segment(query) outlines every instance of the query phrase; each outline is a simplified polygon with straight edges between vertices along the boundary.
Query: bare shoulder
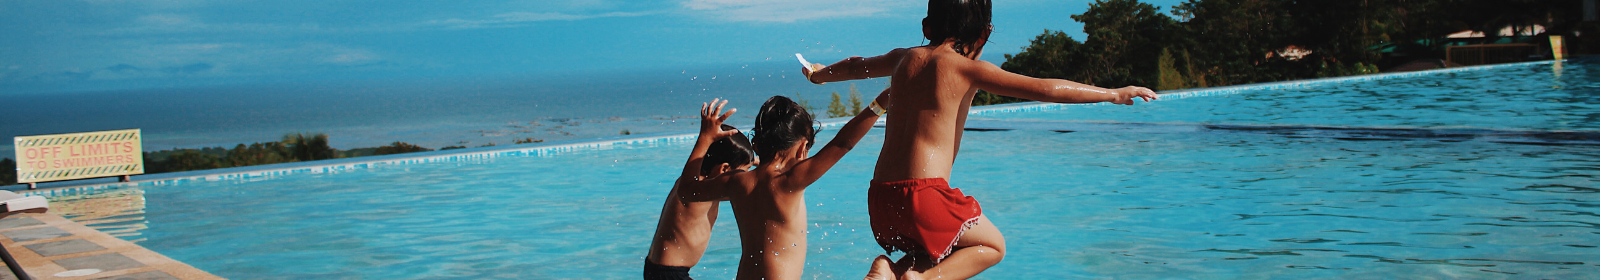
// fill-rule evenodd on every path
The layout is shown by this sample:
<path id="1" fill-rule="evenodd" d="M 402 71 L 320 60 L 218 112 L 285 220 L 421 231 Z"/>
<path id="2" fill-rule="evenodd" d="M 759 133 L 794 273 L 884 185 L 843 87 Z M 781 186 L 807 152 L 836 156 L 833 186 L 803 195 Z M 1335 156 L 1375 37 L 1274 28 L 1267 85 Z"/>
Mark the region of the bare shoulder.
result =
<path id="1" fill-rule="evenodd" d="M 734 171 L 736 172 L 728 175 L 728 180 L 725 184 L 725 187 L 733 191 L 740 193 L 750 193 L 759 183 L 758 172 L 748 171 Z"/>
<path id="2" fill-rule="evenodd" d="M 932 57 L 934 53 L 932 48 L 924 47 L 916 47 L 914 48 L 908 48 L 896 49 L 900 54 L 902 65 L 925 61 Z"/>

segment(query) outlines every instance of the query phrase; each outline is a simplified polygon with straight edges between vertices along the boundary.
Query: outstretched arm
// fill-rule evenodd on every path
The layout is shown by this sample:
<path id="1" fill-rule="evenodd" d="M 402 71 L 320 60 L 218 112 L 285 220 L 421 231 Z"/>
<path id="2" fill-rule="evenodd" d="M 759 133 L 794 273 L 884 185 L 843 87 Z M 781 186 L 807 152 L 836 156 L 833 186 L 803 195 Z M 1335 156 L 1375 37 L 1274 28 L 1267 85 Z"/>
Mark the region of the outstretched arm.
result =
<path id="1" fill-rule="evenodd" d="M 790 186 L 796 186 L 802 188 L 811 184 L 822 176 L 846 154 L 855 147 L 855 145 L 865 134 L 869 132 L 880 116 L 871 108 L 864 108 L 860 113 L 845 124 L 834 138 L 814 155 L 799 163 L 790 170 L 789 174 Z M 874 100 L 881 104 L 886 103 L 890 90 L 886 89 Z"/>
<path id="2" fill-rule="evenodd" d="M 694 146 L 681 174 L 677 180 L 679 191 L 680 200 L 685 202 L 715 200 L 721 198 L 723 192 L 717 190 L 716 186 L 709 184 L 698 184 L 706 178 L 701 178 L 700 173 L 704 158 L 711 144 L 721 138 L 730 136 L 738 132 L 734 130 L 725 131 L 721 130 L 721 124 L 737 110 L 731 108 L 724 114 L 722 110 L 727 100 L 714 99 L 711 103 L 703 103 L 700 114 L 701 122 L 701 127 Z"/>
<path id="3" fill-rule="evenodd" d="M 1039 101 L 1059 103 L 1088 103 L 1109 102 L 1125 105 L 1133 105 L 1133 98 L 1140 98 L 1147 102 L 1158 98 L 1152 90 L 1143 87 L 1131 86 L 1115 89 L 1107 89 L 1061 79 L 1042 79 L 1030 77 L 1006 71 L 991 63 L 979 61 L 963 69 L 967 77 L 972 77 L 972 83 L 978 88 L 1001 95 Z"/>
<path id="4" fill-rule="evenodd" d="M 818 84 L 849 80 L 855 80 L 888 76 L 893 73 L 907 49 L 899 48 L 882 55 L 867 58 L 857 57 L 851 57 L 828 66 L 813 63 L 812 67 L 803 67 L 801 71 L 805 74 L 812 83 Z M 810 68 L 821 68 L 813 73 Z"/>

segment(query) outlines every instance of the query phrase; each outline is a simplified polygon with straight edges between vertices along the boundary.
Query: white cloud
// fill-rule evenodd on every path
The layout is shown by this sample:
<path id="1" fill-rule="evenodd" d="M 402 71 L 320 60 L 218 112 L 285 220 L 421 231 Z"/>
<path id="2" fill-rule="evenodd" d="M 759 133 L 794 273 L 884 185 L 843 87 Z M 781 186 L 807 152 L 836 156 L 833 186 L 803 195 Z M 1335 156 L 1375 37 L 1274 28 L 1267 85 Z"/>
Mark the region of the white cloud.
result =
<path id="1" fill-rule="evenodd" d="M 803 1 L 781 0 L 686 0 L 682 5 L 690 10 L 708 13 L 717 18 L 730 21 L 789 22 L 833 18 L 856 17 L 871 16 L 918 6 L 922 2 L 911 0 L 819 0 Z"/>
<path id="2" fill-rule="evenodd" d="M 364 67 L 385 63 L 385 57 L 376 52 L 363 48 L 321 43 L 285 44 L 195 43 L 178 43 L 174 44 L 137 42 L 129 42 L 118 47 L 105 61 L 114 61 L 106 64 L 67 67 L 24 72 L 17 65 L 0 69 L 0 81 L 34 80 L 40 81 L 113 80 L 151 78 L 244 76 L 270 75 L 322 67 Z"/>
<path id="3" fill-rule="evenodd" d="M 614 12 L 595 14 L 576 14 L 545 12 L 538 13 L 526 12 L 513 12 L 495 15 L 484 19 L 462 19 L 456 18 L 445 20 L 433 20 L 422 23 L 423 27 L 451 29 L 469 29 L 515 27 L 530 23 L 546 21 L 566 21 L 613 17 L 632 17 L 656 14 L 652 12 Z"/>
<path id="4" fill-rule="evenodd" d="M 99 33 L 109 35 L 122 34 L 169 33 L 229 33 L 248 32 L 253 33 L 295 31 L 316 31 L 316 24 L 303 24 L 299 26 L 285 26 L 272 24 L 240 23 L 213 24 L 197 20 L 187 16 L 175 14 L 151 14 L 138 17 L 133 20 L 131 26 L 110 29 Z"/>

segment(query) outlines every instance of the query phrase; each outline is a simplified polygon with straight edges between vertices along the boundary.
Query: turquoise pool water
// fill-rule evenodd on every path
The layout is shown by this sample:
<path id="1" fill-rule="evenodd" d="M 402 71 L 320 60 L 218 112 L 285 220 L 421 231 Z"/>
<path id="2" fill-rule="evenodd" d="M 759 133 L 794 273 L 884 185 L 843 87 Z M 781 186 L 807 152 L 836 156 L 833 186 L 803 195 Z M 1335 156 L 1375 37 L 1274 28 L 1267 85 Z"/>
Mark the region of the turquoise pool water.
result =
<path id="1" fill-rule="evenodd" d="M 1254 279 L 1370 278 L 1577 279 L 1600 274 L 1600 145 L 1591 144 L 1600 98 L 1588 62 L 1567 62 L 1558 78 L 1549 64 L 1504 67 L 1461 73 L 1176 98 L 1137 106 L 1068 106 L 1056 111 L 982 114 L 973 124 L 1012 130 L 968 131 L 951 183 L 977 198 L 1008 240 L 1009 256 L 981 278 Z M 206 181 L 195 180 L 101 190 L 143 196 L 142 206 L 88 222 L 100 226 L 137 229 L 122 235 L 144 246 L 225 278 L 276 279 L 337 278 L 400 279 L 560 278 L 637 279 L 661 203 L 689 147 L 685 141 L 658 141 L 517 157 L 496 157 Z M 880 251 L 870 236 L 864 193 L 883 133 L 877 129 L 807 193 L 811 227 L 805 278 L 856 279 Z M 722 215 L 707 254 L 692 275 L 705 279 L 731 279 L 739 250 L 732 216 Z"/>
<path id="2" fill-rule="evenodd" d="M 1252 90 L 1230 94 L 1197 94 L 1193 97 L 1168 99 L 1150 106 L 1076 106 L 1072 109 L 1035 112 L 985 115 L 981 118 L 1009 120 L 1060 120 L 1114 122 L 1203 123 L 1264 125 L 1298 125 L 1366 127 L 1475 128 L 1524 130 L 1600 130 L 1600 82 L 1600 70 L 1595 61 L 1569 61 L 1559 66 L 1547 63 L 1507 66 L 1490 70 L 1444 73 L 1407 78 L 1329 83 L 1316 83 L 1276 90 Z"/>

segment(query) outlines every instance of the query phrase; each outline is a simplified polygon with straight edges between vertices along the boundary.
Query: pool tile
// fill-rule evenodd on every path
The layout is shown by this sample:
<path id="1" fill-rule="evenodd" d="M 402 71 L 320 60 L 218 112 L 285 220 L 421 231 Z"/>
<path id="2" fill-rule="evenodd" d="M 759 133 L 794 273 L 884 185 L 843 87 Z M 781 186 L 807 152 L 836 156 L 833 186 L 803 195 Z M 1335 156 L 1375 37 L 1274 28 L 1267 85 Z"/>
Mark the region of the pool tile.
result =
<path id="1" fill-rule="evenodd" d="M 146 272 L 99 278 L 94 278 L 94 280 L 168 280 L 176 280 L 179 279 L 161 271 L 150 271 Z"/>
<path id="2" fill-rule="evenodd" d="M 72 239 L 72 240 L 26 245 L 25 247 L 43 256 L 47 257 L 77 253 L 104 250 L 105 248 L 92 242 L 82 239 Z"/>
<path id="3" fill-rule="evenodd" d="M 1 233 L 0 234 L 5 236 L 11 239 L 15 242 L 22 242 L 36 240 L 48 239 L 61 237 L 72 236 L 72 234 L 55 227 L 47 227 L 43 228 L 19 230 Z"/>
<path id="4" fill-rule="evenodd" d="M 39 225 L 43 225 L 44 223 L 36 219 L 29 217 L 14 217 L 12 218 L 0 219 L 0 229 L 8 229 L 22 227 Z"/>
<path id="5" fill-rule="evenodd" d="M 141 267 L 147 266 L 145 264 L 118 253 L 111 253 L 107 254 L 56 260 L 54 262 L 67 270 L 92 269 L 99 269 L 103 271 L 109 271 Z"/>

